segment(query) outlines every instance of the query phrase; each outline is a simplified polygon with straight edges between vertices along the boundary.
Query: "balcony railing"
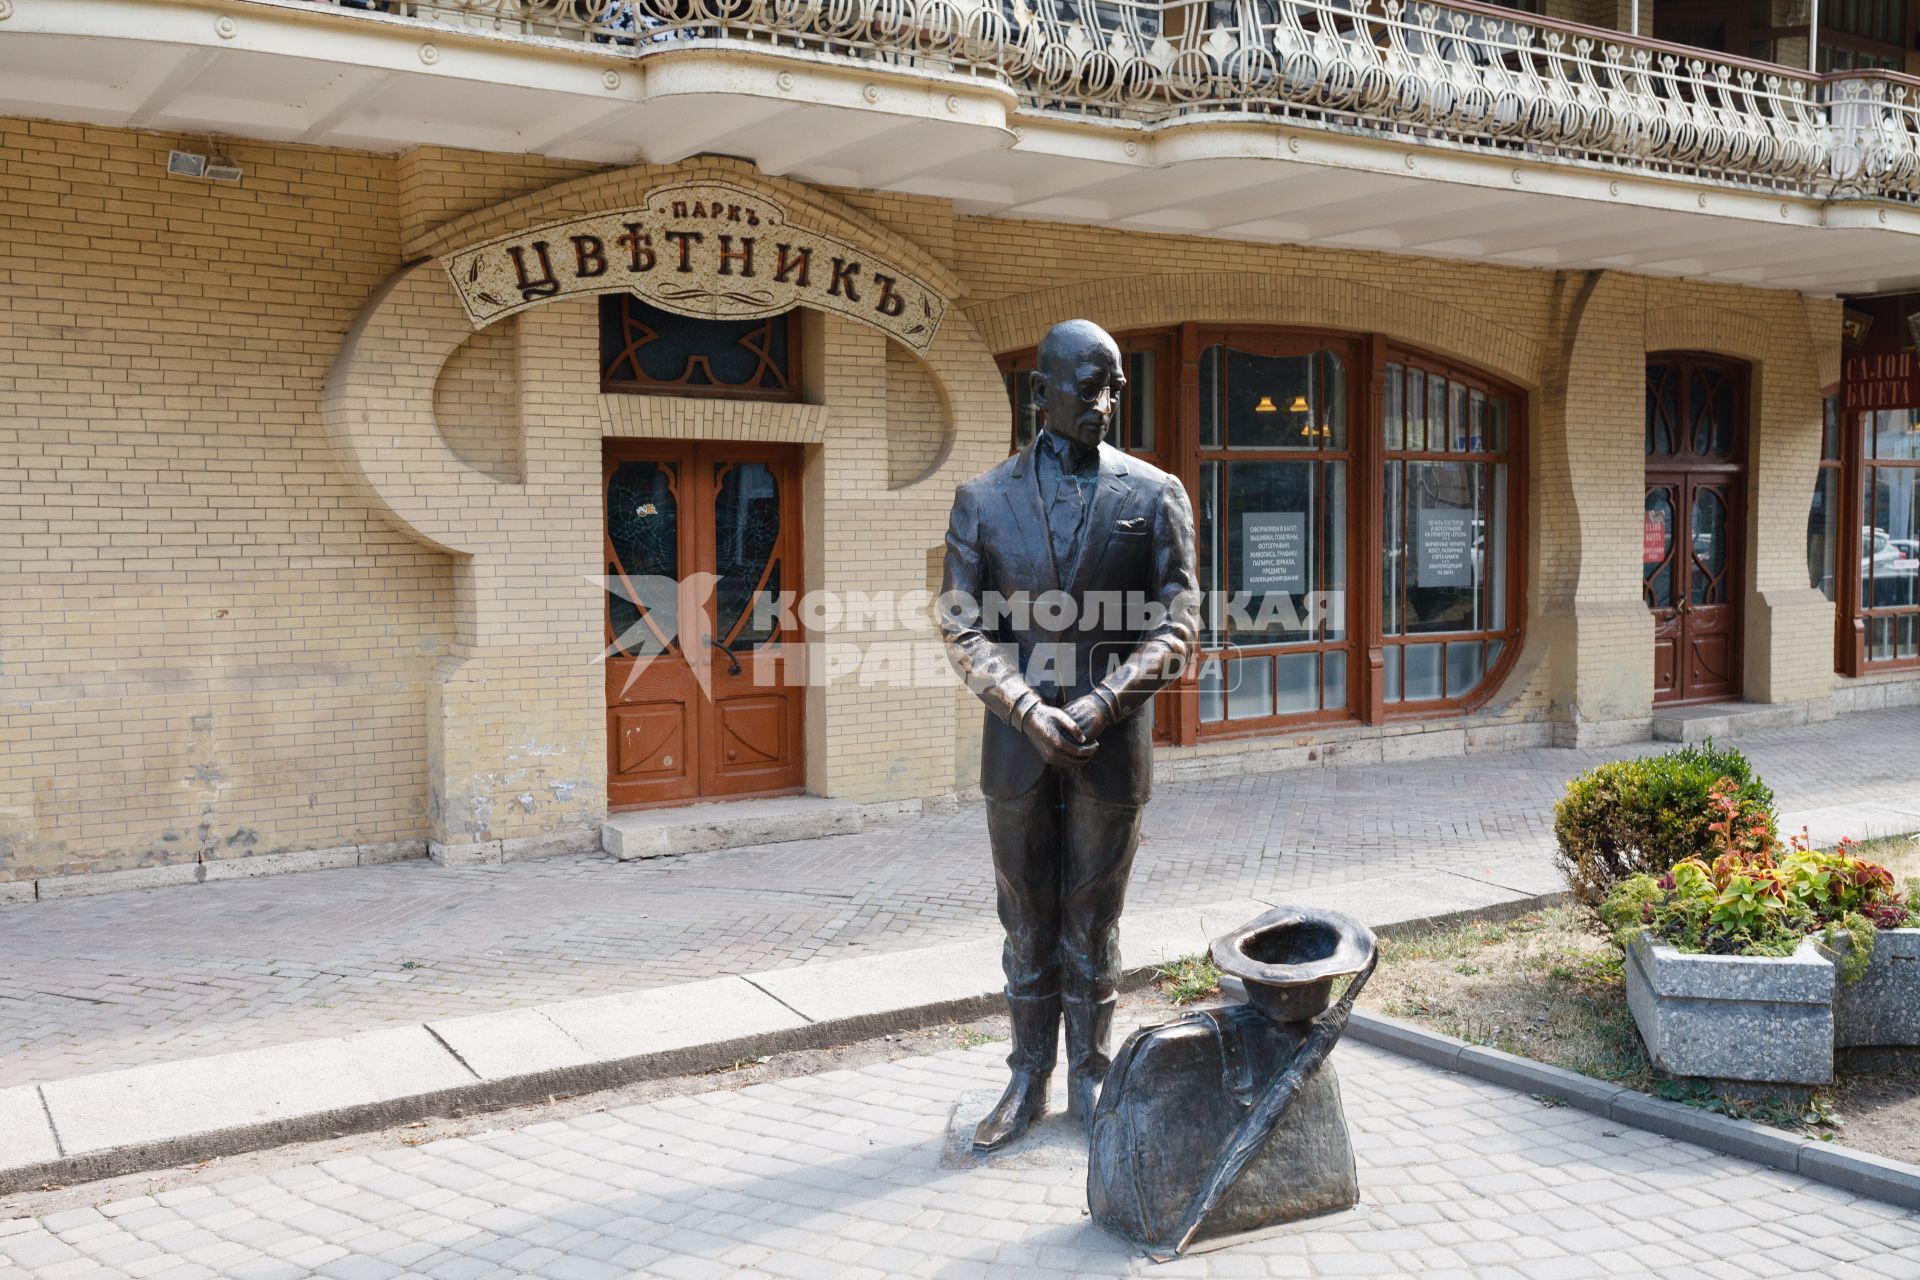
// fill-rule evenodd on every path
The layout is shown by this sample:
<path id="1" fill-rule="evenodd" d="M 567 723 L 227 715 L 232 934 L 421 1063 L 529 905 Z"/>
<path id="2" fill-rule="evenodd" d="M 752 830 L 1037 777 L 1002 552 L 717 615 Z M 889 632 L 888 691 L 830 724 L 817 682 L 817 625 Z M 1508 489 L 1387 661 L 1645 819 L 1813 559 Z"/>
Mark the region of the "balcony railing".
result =
<path id="1" fill-rule="evenodd" d="M 1518 13 L 1466 0 L 750 0 L 309 0 L 473 29 L 599 43 L 612 53 L 638 57 L 696 42 L 746 42 L 995 78 L 1017 89 L 1031 110 L 1146 121 L 1229 113 L 1305 121 L 1362 134 L 1399 136 L 1633 170 L 1668 172 L 1799 194 L 1920 201 L 1920 81 L 1882 73 L 1814 75 Z"/>

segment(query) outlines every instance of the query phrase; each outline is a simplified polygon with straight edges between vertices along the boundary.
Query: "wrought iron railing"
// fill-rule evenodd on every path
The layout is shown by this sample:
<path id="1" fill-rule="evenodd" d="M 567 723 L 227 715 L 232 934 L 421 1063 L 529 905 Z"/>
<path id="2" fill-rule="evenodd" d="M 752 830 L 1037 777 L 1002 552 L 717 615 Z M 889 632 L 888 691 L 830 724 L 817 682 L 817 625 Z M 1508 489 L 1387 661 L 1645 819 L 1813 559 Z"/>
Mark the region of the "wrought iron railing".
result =
<path id="1" fill-rule="evenodd" d="M 1714 179 L 1804 194 L 1920 200 L 1920 81 L 1881 73 L 1815 75 L 1526 15 L 1468 0 L 829 0 L 310 0 L 467 28 L 604 44 L 610 53 L 640 56 L 697 41 L 772 45 L 994 78 L 1017 89 L 1032 110 L 1139 120 L 1240 113 L 1305 121 L 1347 130 Z"/>

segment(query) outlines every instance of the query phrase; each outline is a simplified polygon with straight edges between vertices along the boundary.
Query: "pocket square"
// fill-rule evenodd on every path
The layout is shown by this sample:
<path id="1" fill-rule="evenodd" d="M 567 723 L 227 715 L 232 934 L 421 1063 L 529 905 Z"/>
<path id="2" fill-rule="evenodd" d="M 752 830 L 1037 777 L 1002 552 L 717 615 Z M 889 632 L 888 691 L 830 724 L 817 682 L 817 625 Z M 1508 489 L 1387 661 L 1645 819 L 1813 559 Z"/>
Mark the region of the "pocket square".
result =
<path id="1" fill-rule="evenodd" d="M 1135 517 L 1117 520 L 1115 527 L 1116 532 L 1127 533 L 1147 533 L 1147 517 Z"/>

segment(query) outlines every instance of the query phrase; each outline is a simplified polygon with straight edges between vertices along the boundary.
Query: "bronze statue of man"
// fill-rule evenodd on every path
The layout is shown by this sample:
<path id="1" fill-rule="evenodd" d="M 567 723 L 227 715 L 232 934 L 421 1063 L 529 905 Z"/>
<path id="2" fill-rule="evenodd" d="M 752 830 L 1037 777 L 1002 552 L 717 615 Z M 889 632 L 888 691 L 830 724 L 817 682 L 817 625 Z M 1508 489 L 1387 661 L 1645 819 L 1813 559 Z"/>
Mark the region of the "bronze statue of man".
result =
<path id="1" fill-rule="evenodd" d="M 990 1150 L 1019 1136 L 1044 1111 L 1064 1012 L 1071 1115 L 1087 1121 L 1106 1071 L 1119 969 L 1118 924 L 1151 778 L 1151 696 L 1179 674 L 1195 645 L 1197 604 L 1192 511 L 1181 481 L 1103 442 L 1126 384 L 1120 349 L 1107 333 L 1087 320 L 1054 325 L 1041 342 L 1032 385 L 1042 424 L 1031 444 L 957 490 L 946 540 L 941 626 L 949 657 L 987 709 L 980 770 L 994 863 L 1012 1033 L 1011 1083 L 975 1133 L 975 1147 Z"/>

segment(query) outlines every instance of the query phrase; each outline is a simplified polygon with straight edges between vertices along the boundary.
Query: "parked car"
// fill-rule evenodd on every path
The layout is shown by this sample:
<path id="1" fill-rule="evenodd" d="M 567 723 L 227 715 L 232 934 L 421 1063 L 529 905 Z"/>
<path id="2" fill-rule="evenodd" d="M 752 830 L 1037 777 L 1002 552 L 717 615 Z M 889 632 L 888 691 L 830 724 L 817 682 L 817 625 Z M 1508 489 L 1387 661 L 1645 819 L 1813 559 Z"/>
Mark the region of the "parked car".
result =
<path id="1" fill-rule="evenodd" d="M 1909 606 L 1920 601 L 1916 588 L 1920 584 L 1920 543 L 1913 539 L 1892 539 L 1883 528 L 1863 528 L 1863 552 L 1861 564 L 1863 579 L 1871 569 L 1872 580 L 1871 607 Z"/>

